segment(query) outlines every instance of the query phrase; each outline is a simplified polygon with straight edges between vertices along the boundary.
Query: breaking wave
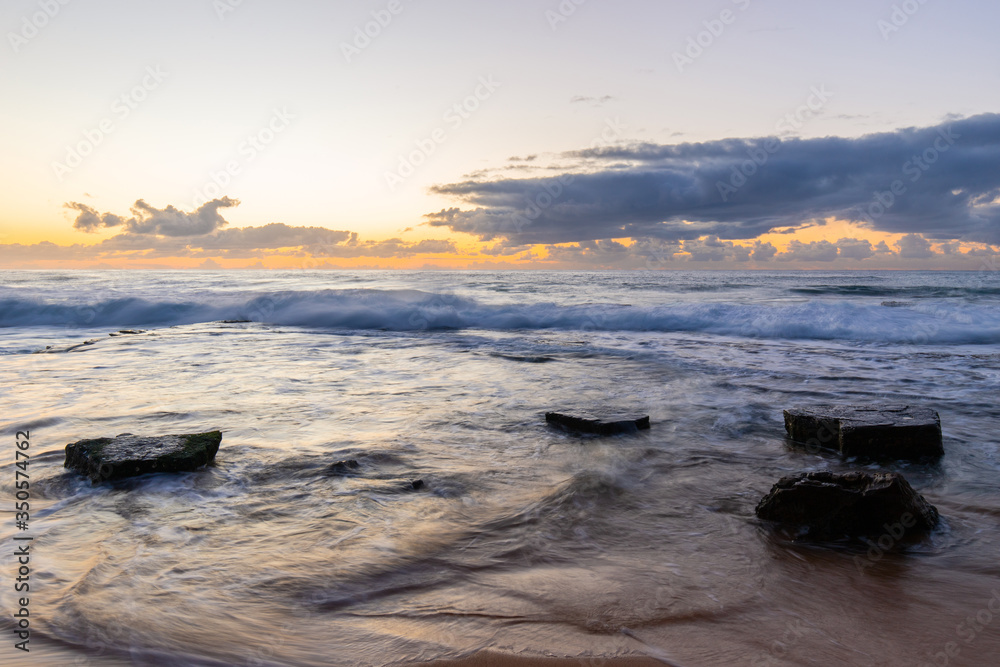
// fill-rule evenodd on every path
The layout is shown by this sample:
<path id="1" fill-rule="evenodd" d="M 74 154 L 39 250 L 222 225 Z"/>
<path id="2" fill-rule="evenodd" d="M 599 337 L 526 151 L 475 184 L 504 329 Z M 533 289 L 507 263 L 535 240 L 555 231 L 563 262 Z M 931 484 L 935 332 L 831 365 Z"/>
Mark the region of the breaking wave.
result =
<path id="1" fill-rule="evenodd" d="M 651 306 L 604 304 L 562 305 L 551 303 L 511 304 L 485 304 L 469 298 L 412 290 L 352 290 L 290 291 L 239 297 L 209 294 L 196 300 L 165 300 L 141 298 L 118 298 L 76 303 L 61 303 L 19 298 L 0 299 L 0 327 L 59 327 L 97 329 L 121 327 L 160 327 L 215 322 L 250 322 L 317 329 L 411 331 L 469 329 L 501 331 L 528 330 L 557 330 L 607 332 L 695 332 L 749 338 L 839 340 L 911 344 L 994 344 L 1000 342 L 1000 310 L 994 306 L 962 304 L 935 305 L 930 303 L 898 308 L 838 301 L 819 301 L 792 303 L 681 303 Z"/>

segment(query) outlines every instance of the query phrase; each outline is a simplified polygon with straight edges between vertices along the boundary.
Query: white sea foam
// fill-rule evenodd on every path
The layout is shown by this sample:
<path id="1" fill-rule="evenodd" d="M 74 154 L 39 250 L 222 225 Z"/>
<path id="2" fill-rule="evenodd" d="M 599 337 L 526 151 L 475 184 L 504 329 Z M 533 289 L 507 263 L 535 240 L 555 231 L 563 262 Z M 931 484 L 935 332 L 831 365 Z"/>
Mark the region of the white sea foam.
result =
<path id="1" fill-rule="evenodd" d="M 65 303 L 9 297 L 0 301 L 0 327 L 67 327 L 90 328 L 156 327 L 234 320 L 319 329 L 410 331 L 451 329 L 658 332 L 699 332 L 748 338 L 837 340 L 916 344 L 991 344 L 1000 342 L 1000 311 L 994 305 L 938 302 L 891 308 L 875 303 L 843 299 L 815 299 L 775 303 L 681 302 L 658 305 L 526 303 L 485 303 L 473 298 L 414 290 L 350 290 L 288 291 L 240 296 L 213 294 L 182 300 L 134 297 Z"/>

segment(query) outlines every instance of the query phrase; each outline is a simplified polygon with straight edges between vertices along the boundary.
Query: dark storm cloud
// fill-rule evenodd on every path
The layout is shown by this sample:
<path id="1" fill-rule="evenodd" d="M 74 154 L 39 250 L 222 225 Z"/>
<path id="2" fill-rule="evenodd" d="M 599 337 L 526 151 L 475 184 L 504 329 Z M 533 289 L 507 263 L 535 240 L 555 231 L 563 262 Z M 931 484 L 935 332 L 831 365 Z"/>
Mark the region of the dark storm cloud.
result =
<path id="1" fill-rule="evenodd" d="M 733 139 L 666 146 L 646 143 L 581 150 L 563 155 L 578 161 L 578 170 L 556 178 L 471 180 L 434 187 L 433 192 L 466 202 L 472 209 L 451 208 L 427 215 L 429 224 L 477 235 L 484 240 L 506 238 L 517 244 L 577 242 L 615 238 L 691 240 L 711 235 L 726 239 L 751 239 L 776 228 L 793 227 L 831 217 L 865 223 L 870 229 L 894 233 L 914 233 L 933 238 L 1000 244 L 1000 114 L 986 114 L 926 128 L 909 128 L 852 139 L 833 137 L 810 139 Z"/>

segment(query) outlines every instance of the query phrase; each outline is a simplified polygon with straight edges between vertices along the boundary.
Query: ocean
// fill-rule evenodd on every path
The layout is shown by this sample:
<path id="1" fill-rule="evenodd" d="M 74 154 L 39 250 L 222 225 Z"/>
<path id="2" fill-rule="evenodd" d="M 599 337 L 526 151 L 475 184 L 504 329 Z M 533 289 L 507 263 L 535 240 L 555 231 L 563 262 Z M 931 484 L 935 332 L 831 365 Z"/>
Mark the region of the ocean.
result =
<path id="1" fill-rule="evenodd" d="M 389 665 L 466 658 L 482 650 L 524 658 L 565 657 L 594 667 L 637 656 L 673 665 L 986 665 L 1000 655 L 1000 271 L 964 272 L 678 272 L 0 271 L 0 388 L 2 404 L 0 567 L 4 665 Z M 856 545 L 793 542 L 755 519 L 754 506 L 780 477 L 806 471 L 897 470 L 941 512 L 942 522 L 927 538 L 894 552 Z M 795 448 L 784 440 L 783 408 L 830 404 L 886 403 L 928 406 L 940 412 L 946 453 L 940 463 L 864 463 Z M 153 475 L 97 486 L 62 467 L 67 442 L 128 432 L 152 435 L 215 430 L 225 434 L 215 464 L 192 473 Z M 650 415 L 651 430 L 610 437 L 580 437 L 547 426 L 546 411 Z M 14 649 L 19 601 L 15 536 L 30 540 L 30 656 Z M 30 525 L 15 528 L 16 435 L 30 433 Z M 330 465 L 357 460 L 355 475 L 332 474 Z"/>

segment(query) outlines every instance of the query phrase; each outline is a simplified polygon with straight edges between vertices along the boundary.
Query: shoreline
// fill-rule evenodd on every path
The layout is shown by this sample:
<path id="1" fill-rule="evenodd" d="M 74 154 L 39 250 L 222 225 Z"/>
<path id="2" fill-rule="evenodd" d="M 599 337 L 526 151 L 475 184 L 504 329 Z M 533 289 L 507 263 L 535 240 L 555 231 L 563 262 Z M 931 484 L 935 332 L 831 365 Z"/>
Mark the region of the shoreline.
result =
<path id="1" fill-rule="evenodd" d="M 427 667 L 659 667 L 672 664 L 676 667 L 682 666 L 647 656 L 633 656 L 603 657 L 599 656 L 572 658 L 560 657 L 531 657 L 488 650 L 484 650 L 464 658 L 444 660 L 437 660 L 421 664 Z"/>

